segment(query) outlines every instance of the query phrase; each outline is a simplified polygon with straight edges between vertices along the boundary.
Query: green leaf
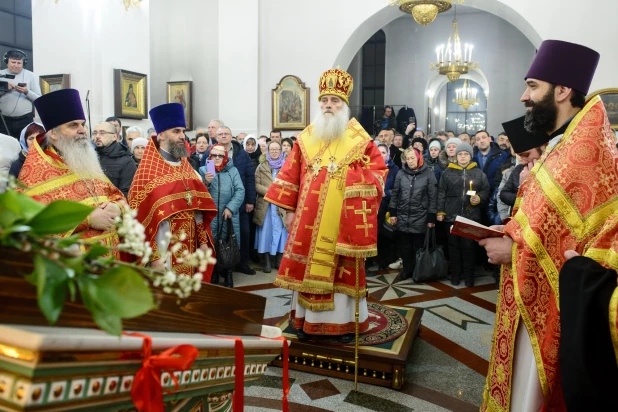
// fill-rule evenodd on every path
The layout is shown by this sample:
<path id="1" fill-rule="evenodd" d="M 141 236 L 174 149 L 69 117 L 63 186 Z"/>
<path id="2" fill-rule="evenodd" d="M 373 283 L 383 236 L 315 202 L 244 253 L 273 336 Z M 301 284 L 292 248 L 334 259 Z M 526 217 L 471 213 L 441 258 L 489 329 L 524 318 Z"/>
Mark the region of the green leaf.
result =
<path id="1" fill-rule="evenodd" d="M 61 248 L 65 248 L 69 247 L 73 245 L 78 241 L 80 240 L 81 234 L 76 234 L 74 235 L 60 239 L 57 242 L 56 247 Z"/>
<path id="2" fill-rule="evenodd" d="M 74 280 L 72 279 L 70 279 L 68 283 L 68 287 L 70 295 L 70 301 L 74 303 L 76 300 L 76 285 Z"/>
<path id="3" fill-rule="evenodd" d="M 116 336 L 120 336 L 122 332 L 122 320 L 120 317 L 112 315 L 101 310 L 97 309 L 98 310 L 92 311 L 93 319 L 97 325 L 103 330 L 112 335 Z"/>
<path id="4" fill-rule="evenodd" d="M 83 221 L 94 209 L 91 207 L 74 202 L 63 200 L 53 201 L 31 219 L 28 223 L 36 234 L 42 235 L 53 234 L 61 234 L 73 229 Z"/>
<path id="5" fill-rule="evenodd" d="M 144 314 L 154 308 L 154 303 L 152 294 L 147 284 L 141 275 L 133 269 L 121 266 L 107 271 L 101 276 L 93 281 L 96 290 L 95 295 L 96 299 L 96 303 L 105 313 L 123 318 L 133 318 Z"/>
<path id="6" fill-rule="evenodd" d="M 69 277 L 65 269 L 57 263 L 41 255 L 36 255 L 34 259 L 34 272 L 28 278 L 29 281 L 35 283 L 37 287 L 38 305 L 44 315 L 50 324 L 54 324 L 58 319 L 66 299 Z"/>
<path id="7" fill-rule="evenodd" d="M 93 244 L 93 245 L 89 247 L 88 251 L 85 256 L 86 261 L 87 260 L 94 260 L 110 252 L 109 248 L 100 244 Z"/>
<path id="8" fill-rule="evenodd" d="M 19 209 L 19 204 L 17 198 L 17 192 L 13 191 L 7 191 L 0 195 L 0 227 L 9 228 L 11 225 L 22 217 L 22 215 Z"/>

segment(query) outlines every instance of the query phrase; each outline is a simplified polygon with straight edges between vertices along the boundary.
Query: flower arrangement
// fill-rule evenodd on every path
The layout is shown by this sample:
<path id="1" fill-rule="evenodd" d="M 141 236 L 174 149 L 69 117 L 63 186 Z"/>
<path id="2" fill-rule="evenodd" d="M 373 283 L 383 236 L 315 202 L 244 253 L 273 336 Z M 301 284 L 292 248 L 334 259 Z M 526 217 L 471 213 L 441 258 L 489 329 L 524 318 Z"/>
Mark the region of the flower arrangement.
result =
<path id="1" fill-rule="evenodd" d="M 203 272 L 217 261 L 212 256 L 212 250 L 183 251 L 181 260 L 187 265 L 196 268 L 194 276 L 177 276 L 172 270 L 160 271 L 144 267 L 149 261 L 152 250 L 146 239 L 143 226 L 135 219 L 136 213 L 125 204 L 121 204 L 122 214 L 116 220 L 116 229 L 123 242 L 113 248 L 98 244 L 85 243 L 78 235 L 62 237 L 66 233 L 72 230 L 91 214 L 94 208 L 75 202 L 60 200 L 44 205 L 15 190 L 19 184 L 14 180 L 8 178 L 8 190 L 0 195 L 0 246 L 16 248 L 33 256 L 34 270 L 25 278 L 36 287 L 38 306 L 49 323 L 53 325 L 58 319 L 68 298 L 72 302 L 81 301 L 90 312 L 95 323 L 103 330 L 113 335 L 120 335 L 122 331 L 122 320 L 141 316 L 156 307 L 150 286 L 161 287 L 164 293 L 176 295 L 178 299 L 183 299 L 200 290 Z M 172 246 L 160 256 L 165 261 L 170 254 L 179 252 L 185 235 L 181 234 L 179 239 L 173 239 L 171 234 L 167 232 L 166 237 Z M 115 250 L 136 256 L 139 265 L 116 260 L 111 254 Z"/>

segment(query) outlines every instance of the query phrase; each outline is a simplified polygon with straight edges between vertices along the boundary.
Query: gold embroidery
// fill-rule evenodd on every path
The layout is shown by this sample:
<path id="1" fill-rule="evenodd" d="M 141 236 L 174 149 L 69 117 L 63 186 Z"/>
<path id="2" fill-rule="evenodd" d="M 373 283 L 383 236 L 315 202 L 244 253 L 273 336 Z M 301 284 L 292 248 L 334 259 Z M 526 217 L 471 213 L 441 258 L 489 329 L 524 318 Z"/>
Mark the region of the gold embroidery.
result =
<path id="1" fill-rule="evenodd" d="M 339 278 L 343 278 L 344 273 L 345 274 L 350 275 L 351 273 L 351 271 L 345 269 L 345 267 L 341 266 L 339 269 Z"/>
<path id="2" fill-rule="evenodd" d="M 277 200 L 281 200 L 281 197 L 284 195 L 291 195 L 291 193 L 285 191 L 285 188 L 281 187 L 277 189 L 279 193 Z"/>
<path id="3" fill-rule="evenodd" d="M 610 332 L 612 339 L 613 347 L 615 356 L 618 363 L 618 327 L 617 323 L 618 307 L 618 287 L 613 293 L 610 300 L 609 311 L 609 322 Z"/>
<path id="4" fill-rule="evenodd" d="M 322 235 L 320 240 L 327 243 L 334 243 L 334 239 L 332 238 L 327 237 Z"/>
<path id="5" fill-rule="evenodd" d="M 326 249 L 324 248 L 316 247 L 315 250 L 319 253 L 320 253 L 328 255 L 334 256 L 334 252 L 331 250 Z"/>
<path id="6" fill-rule="evenodd" d="M 605 264 L 615 270 L 618 270 L 618 253 L 611 249 L 606 249 L 590 248 L 585 252 L 584 256 L 588 257 L 596 261 L 601 264 Z"/>

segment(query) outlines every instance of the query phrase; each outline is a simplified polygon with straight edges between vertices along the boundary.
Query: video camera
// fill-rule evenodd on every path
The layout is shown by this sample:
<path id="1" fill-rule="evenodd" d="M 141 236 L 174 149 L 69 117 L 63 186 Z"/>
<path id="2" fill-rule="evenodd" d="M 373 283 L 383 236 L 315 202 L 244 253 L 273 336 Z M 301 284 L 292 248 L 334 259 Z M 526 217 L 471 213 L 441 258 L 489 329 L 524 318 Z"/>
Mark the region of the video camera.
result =
<path id="1" fill-rule="evenodd" d="M 0 95 L 7 93 L 9 91 L 8 86 L 8 82 L 4 81 L 0 81 Z M 0 74 L 0 78 L 14 79 L 15 77 L 15 75 L 7 74 Z"/>

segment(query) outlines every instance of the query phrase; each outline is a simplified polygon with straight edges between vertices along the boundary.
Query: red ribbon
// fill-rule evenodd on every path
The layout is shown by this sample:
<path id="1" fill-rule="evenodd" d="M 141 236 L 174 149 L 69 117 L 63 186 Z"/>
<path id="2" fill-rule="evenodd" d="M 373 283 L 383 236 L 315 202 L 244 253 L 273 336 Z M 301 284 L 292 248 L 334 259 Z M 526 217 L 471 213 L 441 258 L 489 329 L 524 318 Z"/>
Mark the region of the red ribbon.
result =
<path id="1" fill-rule="evenodd" d="M 188 345 L 179 345 L 165 351 L 158 355 L 151 355 L 152 351 L 152 340 L 150 336 L 145 335 L 138 333 L 122 333 L 125 335 L 139 337 L 143 338 L 143 360 L 142 367 L 135 375 L 131 391 L 131 395 L 134 405 L 139 411 L 156 412 L 164 412 L 163 393 L 161 382 L 161 371 L 168 372 L 175 385 L 175 390 L 178 390 L 178 381 L 172 372 L 188 370 L 198 356 L 198 351 L 194 346 Z"/>
<path id="2" fill-rule="evenodd" d="M 241 337 L 213 335 L 206 334 L 204 335 L 218 338 L 234 340 L 235 342 L 235 384 L 233 400 L 233 412 L 242 412 L 244 409 L 244 346 Z"/>
<path id="3" fill-rule="evenodd" d="M 283 383 L 282 412 L 289 412 L 289 406 L 287 397 L 289 393 L 290 389 L 289 384 L 289 367 L 288 363 L 289 361 L 289 357 L 288 342 L 286 338 L 282 336 L 275 338 L 269 338 L 260 336 L 260 338 L 272 340 L 279 340 L 283 342 L 283 352 L 282 356 L 283 364 L 283 378 L 282 376 Z"/>

